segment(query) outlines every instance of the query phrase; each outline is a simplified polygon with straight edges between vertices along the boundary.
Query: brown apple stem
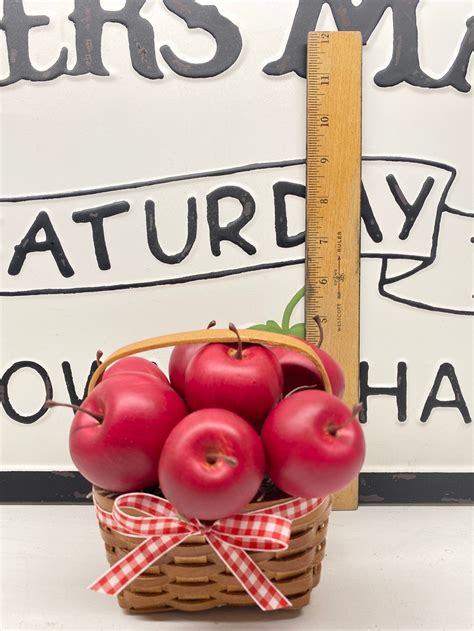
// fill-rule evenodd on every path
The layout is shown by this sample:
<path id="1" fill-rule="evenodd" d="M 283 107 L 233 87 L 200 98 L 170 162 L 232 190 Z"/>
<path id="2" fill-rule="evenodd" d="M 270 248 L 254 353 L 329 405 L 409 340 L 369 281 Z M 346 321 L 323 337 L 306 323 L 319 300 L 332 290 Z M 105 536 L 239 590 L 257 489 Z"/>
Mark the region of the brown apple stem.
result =
<path id="1" fill-rule="evenodd" d="M 207 463 L 212 465 L 216 464 L 217 460 L 222 459 L 228 464 L 233 467 L 237 466 L 238 462 L 237 458 L 220 453 L 213 452 L 209 452 L 206 456 Z"/>
<path id="2" fill-rule="evenodd" d="M 355 419 L 363 409 L 363 404 L 360 402 L 356 404 L 355 403 L 352 409 L 352 419 Z"/>
<path id="3" fill-rule="evenodd" d="M 322 389 L 315 384 L 311 385 L 305 385 L 297 387 L 292 390 L 286 394 L 283 398 L 285 399 L 294 394 L 297 392 L 307 390 L 320 390 Z"/>
<path id="4" fill-rule="evenodd" d="M 79 411 L 87 414 L 92 417 L 100 423 L 102 423 L 104 417 L 100 415 L 96 414 L 89 410 L 74 404 L 57 402 L 52 400 L 47 400 L 44 404 L 46 408 L 61 407 L 66 407 L 74 410 L 75 412 Z"/>
<path id="5" fill-rule="evenodd" d="M 323 330 L 322 323 L 319 315 L 315 315 L 313 318 L 318 328 L 319 334 L 319 338 L 317 346 L 319 348 L 321 347 L 324 339 L 324 335 Z"/>
<path id="6" fill-rule="evenodd" d="M 343 424 L 339 425 L 332 423 L 328 426 L 327 430 L 331 435 L 336 436 L 339 430 L 345 427 L 357 419 L 358 415 L 363 408 L 362 403 L 358 403 L 353 406 L 351 415 Z"/>
<path id="7" fill-rule="evenodd" d="M 207 326 L 206 329 L 208 329 L 208 330 L 216 326 L 216 322 L 215 320 L 211 320 Z"/>
<path id="8" fill-rule="evenodd" d="M 103 355 L 103 351 L 99 349 L 99 350 L 96 351 L 96 363 L 97 367 L 100 367 L 101 363 L 101 359 Z"/>
<path id="9" fill-rule="evenodd" d="M 234 323 L 229 323 L 229 324 L 228 328 L 237 335 L 238 341 L 238 347 L 236 352 L 234 356 L 235 359 L 242 360 L 243 358 L 243 347 L 240 335 L 237 328 Z"/>

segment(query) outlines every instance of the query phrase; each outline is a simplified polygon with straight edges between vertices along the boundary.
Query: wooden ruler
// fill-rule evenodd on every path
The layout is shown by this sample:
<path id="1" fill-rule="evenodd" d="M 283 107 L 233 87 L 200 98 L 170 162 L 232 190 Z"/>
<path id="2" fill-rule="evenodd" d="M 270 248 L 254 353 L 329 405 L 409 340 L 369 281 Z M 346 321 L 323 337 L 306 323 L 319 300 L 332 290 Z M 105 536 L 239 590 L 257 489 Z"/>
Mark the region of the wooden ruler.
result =
<path id="1" fill-rule="evenodd" d="M 361 60 L 362 42 L 360 32 L 311 32 L 308 37 L 307 89 L 307 197 L 305 322 L 307 340 L 317 343 L 319 335 L 314 316 L 320 315 L 324 333 L 323 348 L 341 364 L 346 376 L 346 389 L 344 399 L 350 408 L 359 401 L 359 280 L 360 224 L 361 140 Z M 335 509 L 355 509 L 358 504 L 358 480 L 335 496 Z"/>

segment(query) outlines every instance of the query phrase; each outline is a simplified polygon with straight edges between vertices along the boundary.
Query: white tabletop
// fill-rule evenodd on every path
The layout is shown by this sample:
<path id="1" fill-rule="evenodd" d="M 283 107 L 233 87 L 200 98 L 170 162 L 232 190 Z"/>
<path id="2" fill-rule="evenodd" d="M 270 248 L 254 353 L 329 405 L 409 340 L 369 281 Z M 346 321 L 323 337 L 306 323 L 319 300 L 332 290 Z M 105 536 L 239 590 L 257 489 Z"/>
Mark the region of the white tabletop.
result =
<path id="1" fill-rule="evenodd" d="M 205 630 L 220 626 L 227 631 L 253 631 L 266 625 L 267 631 L 340 630 L 458 630 L 467 631 L 474 628 L 473 601 L 473 508 L 453 506 L 427 507 L 363 506 L 356 512 L 333 513 L 330 519 L 327 550 L 320 584 L 313 592 L 311 605 L 299 611 L 265 614 L 254 608 L 235 609 L 225 608 L 194 614 L 176 612 L 144 616 L 126 614 L 113 598 L 89 592 L 84 588 L 106 569 L 105 555 L 91 506 L 37 506 L 0 505 L 2 558 L 1 582 L 1 631 L 37 630 L 148 630 L 159 626 L 160 631 Z"/>

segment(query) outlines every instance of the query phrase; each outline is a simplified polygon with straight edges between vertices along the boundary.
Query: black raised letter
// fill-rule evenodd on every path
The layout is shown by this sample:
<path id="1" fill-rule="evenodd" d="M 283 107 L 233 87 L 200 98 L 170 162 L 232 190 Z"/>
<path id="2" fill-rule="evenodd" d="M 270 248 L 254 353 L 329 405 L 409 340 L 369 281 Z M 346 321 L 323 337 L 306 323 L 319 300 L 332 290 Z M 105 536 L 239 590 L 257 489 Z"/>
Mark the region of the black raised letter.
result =
<path id="1" fill-rule="evenodd" d="M 8 271 L 9 275 L 18 275 L 22 268 L 27 255 L 33 252 L 37 252 L 50 251 L 54 258 L 60 272 L 65 278 L 74 275 L 74 271 L 69 262 L 62 247 L 58 236 L 54 229 L 48 214 L 42 210 L 37 216 L 29 230 L 19 244 L 14 247 L 15 251 L 9 266 Z M 37 241 L 36 237 L 41 230 L 43 230 L 46 238 L 42 241 Z"/>
<path id="2" fill-rule="evenodd" d="M 383 240 L 383 235 L 374 214 L 363 183 L 361 185 L 361 216 L 367 231 L 370 237 L 374 242 L 378 243 Z"/>
<path id="3" fill-rule="evenodd" d="M 250 255 L 256 254 L 256 250 L 255 246 L 246 240 L 240 235 L 240 231 L 253 217 L 255 213 L 255 202 L 252 196 L 246 191 L 240 187 L 228 185 L 219 188 L 207 195 L 207 217 L 210 234 L 211 251 L 215 257 L 221 255 L 220 241 L 229 241 L 233 243 Z M 239 200 L 242 206 L 242 213 L 238 218 L 225 226 L 221 226 L 219 222 L 219 200 L 229 197 Z"/>
<path id="4" fill-rule="evenodd" d="M 451 67 L 445 75 L 437 81 L 437 86 L 442 87 L 450 85 L 462 92 L 469 92 L 471 88 L 471 84 L 466 80 L 466 76 L 471 56 L 474 49 L 474 17 L 470 17 L 466 22 L 467 30 L 462 42 L 457 56 Z"/>
<path id="5" fill-rule="evenodd" d="M 198 4 L 193 0 L 163 0 L 164 5 L 171 11 L 183 19 L 189 28 L 202 28 L 213 36 L 216 42 L 216 51 L 212 59 L 201 63 L 194 63 L 180 59 L 172 50 L 169 45 L 165 45 L 160 48 L 162 56 L 175 73 L 185 77 L 200 78 L 211 77 L 221 74 L 235 63 L 242 49 L 242 39 L 238 27 L 227 18 L 220 14 L 216 6 Z"/>
<path id="6" fill-rule="evenodd" d="M 145 204 L 146 224 L 148 245 L 152 254 L 161 262 L 171 264 L 177 264 L 181 262 L 186 258 L 194 244 L 197 233 L 197 218 L 196 199 L 192 197 L 188 199 L 188 215 L 187 222 L 188 226 L 186 243 L 182 251 L 172 255 L 166 254 L 161 247 L 158 240 L 155 215 L 155 203 L 151 200 L 147 200 Z"/>
<path id="7" fill-rule="evenodd" d="M 63 361 L 61 365 L 63 373 L 65 380 L 66 386 L 69 396 L 70 402 L 75 405 L 81 405 L 83 401 L 87 395 L 89 383 L 93 375 L 97 368 L 97 360 L 94 360 L 91 365 L 90 371 L 88 376 L 86 382 L 83 394 L 81 399 L 77 394 L 72 373 L 71 364 L 67 361 Z"/>
<path id="8" fill-rule="evenodd" d="M 127 0 L 123 9 L 112 11 L 103 9 L 98 0 L 75 0 L 75 8 L 69 19 L 75 24 L 76 36 L 77 64 L 68 74 L 79 75 L 89 73 L 108 77 L 109 73 L 103 64 L 101 54 L 101 43 L 104 24 L 108 22 L 120 23 L 127 28 L 131 61 L 136 72 L 149 79 L 159 79 L 164 77 L 157 64 L 154 42 L 154 32 L 151 23 L 139 14 L 146 0 Z"/>
<path id="9" fill-rule="evenodd" d="M 403 423 L 407 418 L 407 365 L 403 362 L 399 362 L 397 366 L 397 385 L 392 387 L 378 386 L 369 386 L 368 379 L 369 363 L 364 361 L 360 363 L 360 400 L 363 405 L 363 409 L 359 416 L 361 424 L 367 422 L 367 410 L 368 412 L 367 400 L 369 396 L 377 396 L 381 395 L 396 396 L 398 415 L 398 420 Z"/>
<path id="10" fill-rule="evenodd" d="M 105 239 L 104 228 L 103 223 L 105 218 L 110 217 L 127 212 L 130 207 L 129 203 L 125 201 L 120 201 L 94 208 L 73 212 L 72 218 L 75 223 L 90 223 L 92 231 L 95 254 L 99 269 L 104 270 L 109 270 L 111 266 Z"/>
<path id="11" fill-rule="evenodd" d="M 427 177 L 422 187 L 413 204 L 410 204 L 406 199 L 394 175 L 390 174 L 385 178 L 396 202 L 405 216 L 405 221 L 398 238 L 402 240 L 407 239 L 414 224 L 421 211 L 426 200 L 434 184 L 434 179 L 431 177 Z"/>
<path id="12" fill-rule="evenodd" d="M 442 363 L 437 374 L 432 388 L 425 403 L 420 419 L 422 422 L 426 422 L 429 418 L 432 412 L 435 407 L 446 407 L 458 409 L 465 423 L 470 423 L 472 420 L 464 398 L 453 366 L 449 363 Z M 451 385 L 454 395 L 454 399 L 442 400 L 436 398 L 444 378 L 448 379 Z"/>
<path id="13" fill-rule="evenodd" d="M 8 385 L 11 377 L 18 371 L 25 368 L 29 368 L 35 371 L 39 375 L 43 382 L 45 390 L 45 400 L 53 398 L 53 390 L 51 381 L 47 372 L 42 366 L 32 361 L 18 361 L 13 364 L 4 374 L 0 380 L 0 399 L 5 411 L 8 416 L 14 420 L 24 424 L 31 424 L 40 418 L 46 413 L 47 409 L 44 405 L 34 414 L 25 416 L 17 412 L 13 407 L 10 401 L 8 389 Z"/>
<path id="14" fill-rule="evenodd" d="M 4 15 L 0 23 L 0 29 L 5 31 L 10 73 L 8 77 L 0 81 L 0 86 L 9 85 L 23 79 L 34 81 L 48 81 L 66 73 L 68 51 L 66 47 L 62 48 L 58 59 L 50 68 L 40 71 L 32 66 L 29 54 L 29 32 L 32 28 L 49 24 L 50 19 L 46 16 L 32 16 L 25 13 L 22 0 L 4 0 Z"/>
<path id="15" fill-rule="evenodd" d="M 294 247 L 305 242 L 305 230 L 296 235 L 288 235 L 288 224 L 286 204 L 286 195 L 293 195 L 305 199 L 306 193 L 306 189 L 304 185 L 292 182 L 284 181 L 274 183 L 273 188 L 275 215 L 275 223 L 276 241 L 278 246 L 284 248 Z"/>
<path id="16" fill-rule="evenodd" d="M 438 82 L 424 73 L 420 68 L 418 52 L 418 34 L 416 16 L 416 10 L 419 0 L 364 0 L 356 7 L 351 0 L 300 0 L 285 50 L 281 58 L 264 66 L 264 73 L 271 75 L 282 75 L 293 71 L 301 77 L 306 77 L 306 42 L 308 32 L 315 30 L 322 8 L 326 3 L 330 6 L 338 31 L 361 31 L 363 44 L 366 44 L 387 9 L 391 9 L 393 17 L 393 54 L 389 65 L 374 76 L 375 83 L 382 87 L 395 85 L 403 81 L 421 87 L 438 87 Z"/>

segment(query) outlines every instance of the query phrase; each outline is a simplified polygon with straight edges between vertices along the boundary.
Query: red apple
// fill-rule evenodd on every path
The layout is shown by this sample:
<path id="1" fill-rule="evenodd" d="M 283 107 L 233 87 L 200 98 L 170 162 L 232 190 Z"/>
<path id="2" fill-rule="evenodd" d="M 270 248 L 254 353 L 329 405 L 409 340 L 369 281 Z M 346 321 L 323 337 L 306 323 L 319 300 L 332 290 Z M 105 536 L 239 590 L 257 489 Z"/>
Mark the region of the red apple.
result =
<path id="1" fill-rule="evenodd" d="M 297 351 L 282 347 L 272 347 L 272 350 L 279 361 L 283 375 L 283 395 L 285 396 L 296 388 L 303 386 L 314 386 L 319 389 L 325 389 L 320 371 L 308 357 Z M 328 374 L 334 395 L 340 398 L 343 396 L 345 387 L 344 373 L 338 363 L 327 353 L 320 348 L 313 344 L 306 342 L 320 358 Z"/>
<path id="2" fill-rule="evenodd" d="M 186 344 L 174 347 L 169 360 L 169 376 L 172 387 L 182 396 L 184 396 L 185 390 L 185 374 L 191 360 L 205 344 Z"/>
<path id="3" fill-rule="evenodd" d="M 188 366 L 191 360 L 198 351 L 206 345 L 202 343 L 196 344 L 185 344 L 174 347 L 169 360 L 169 375 L 171 384 L 176 391 L 183 397 L 185 393 L 185 374 Z M 216 320 L 211 320 L 207 326 L 207 329 L 210 329 L 216 325 Z"/>
<path id="4" fill-rule="evenodd" d="M 283 379 L 280 366 L 274 354 L 267 348 L 257 345 L 242 345 L 239 336 L 237 349 L 231 345 L 214 343 L 204 346 L 191 360 L 185 375 L 185 397 L 190 409 L 197 410 L 210 407 L 227 409 L 243 417 L 259 430 L 266 416 L 281 397 Z"/>
<path id="5" fill-rule="evenodd" d="M 294 394 L 280 402 L 269 415 L 263 427 L 262 436 L 267 464 L 267 471 L 275 484 L 287 494 L 302 497 L 321 497 L 334 493 L 347 485 L 359 472 L 364 461 L 365 447 L 363 432 L 356 415 L 336 397 L 323 391 L 315 390 L 306 390 Z"/>
<path id="6" fill-rule="evenodd" d="M 111 491 L 120 492 L 137 491 L 158 483 L 157 469 L 161 450 L 171 430 L 188 413 L 185 404 L 170 386 L 150 375 L 143 373 L 122 373 L 100 383 L 89 395 L 75 415 L 70 432 L 69 444 L 72 460 L 84 477 L 94 484 Z"/>
<path id="7" fill-rule="evenodd" d="M 129 356 L 116 361 L 111 366 L 107 368 L 102 377 L 102 381 L 119 374 L 134 372 L 148 374 L 158 378 L 169 385 L 169 381 L 163 371 L 153 362 L 138 356 Z"/>
<path id="8" fill-rule="evenodd" d="M 205 520 L 216 520 L 239 512 L 252 500 L 259 488 L 264 475 L 265 465 L 263 448 L 258 434 L 245 420 L 230 411 L 221 409 L 204 409 L 188 415 L 172 430 L 164 446 L 159 463 L 159 474 L 160 486 L 165 496 L 183 516 Z"/>

